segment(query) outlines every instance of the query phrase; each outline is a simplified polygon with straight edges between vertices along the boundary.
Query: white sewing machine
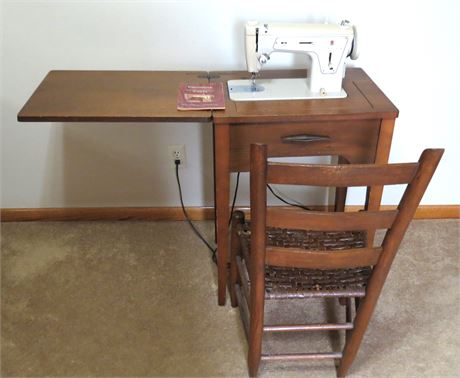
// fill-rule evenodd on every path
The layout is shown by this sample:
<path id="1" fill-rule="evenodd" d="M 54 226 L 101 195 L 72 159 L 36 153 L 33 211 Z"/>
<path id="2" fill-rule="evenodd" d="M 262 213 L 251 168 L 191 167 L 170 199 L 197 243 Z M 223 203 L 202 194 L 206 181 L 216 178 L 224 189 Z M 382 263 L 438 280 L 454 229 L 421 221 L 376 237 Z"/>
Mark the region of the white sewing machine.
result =
<path id="1" fill-rule="evenodd" d="M 262 24 L 255 21 L 251 21 L 246 23 L 245 32 L 245 46 L 247 69 L 252 75 L 252 80 L 229 80 L 228 84 L 230 99 L 239 101 L 302 99 L 319 99 L 342 98 L 348 96 L 342 87 L 342 80 L 345 74 L 347 56 L 354 60 L 358 58 L 357 39 L 357 29 L 347 21 L 342 21 L 341 25 L 331 24 L 300 24 L 278 23 Z M 255 79 L 262 68 L 270 59 L 271 54 L 277 52 L 304 53 L 308 61 L 307 78 L 276 79 Z"/>

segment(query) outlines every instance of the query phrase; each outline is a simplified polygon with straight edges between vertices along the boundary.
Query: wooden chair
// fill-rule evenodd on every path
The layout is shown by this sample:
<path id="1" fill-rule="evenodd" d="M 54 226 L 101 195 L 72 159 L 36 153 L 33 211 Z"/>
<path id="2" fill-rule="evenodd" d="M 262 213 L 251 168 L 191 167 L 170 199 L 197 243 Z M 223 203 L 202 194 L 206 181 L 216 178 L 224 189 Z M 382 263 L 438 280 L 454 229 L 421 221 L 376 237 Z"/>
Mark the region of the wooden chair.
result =
<path id="1" fill-rule="evenodd" d="M 356 355 L 395 255 L 407 228 L 443 154 L 442 148 L 425 150 L 417 163 L 374 165 L 318 165 L 275 163 L 267 162 L 267 146 L 254 143 L 251 147 L 250 187 L 251 222 L 245 222 L 243 212 L 235 212 L 232 219 L 230 285 L 231 302 L 234 307 L 239 305 L 249 344 L 248 365 L 250 376 L 257 376 L 260 361 L 273 360 L 334 359 L 339 360 L 337 375 L 341 377 L 345 376 Z M 369 187 L 408 183 L 397 210 L 347 212 L 313 212 L 296 209 L 276 208 L 267 208 L 266 183 L 341 187 L 364 186 Z M 346 322 L 303 325 L 264 325 L 264 308 L 266 300 L 284 299 L 283 305 L 288 306 L 290 301 L 285 299 L 301 297 L 305 299 L 319 297 L 337 297 L 345 306 Z M 269 355 L 262 354 L 262 337 L 264 332 L 288 332 L 318 330 L 346 330 L 345 345 L 341 352 Z M 387 229 L 386 234 L 380 246 L 367 245 L 366 232 L 372 233 L 378 229 Z"/>

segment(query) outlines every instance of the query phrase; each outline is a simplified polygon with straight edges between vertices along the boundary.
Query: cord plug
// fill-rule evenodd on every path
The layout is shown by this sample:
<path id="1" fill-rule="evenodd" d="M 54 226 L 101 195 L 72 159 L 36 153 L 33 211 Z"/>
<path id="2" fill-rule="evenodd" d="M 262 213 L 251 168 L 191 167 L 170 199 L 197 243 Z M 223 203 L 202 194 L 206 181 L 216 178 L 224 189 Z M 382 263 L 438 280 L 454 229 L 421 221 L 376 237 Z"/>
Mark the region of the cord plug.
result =
<path id="1" fill-rule="evenodd" d="M 181 160 L 179 159 L 175 159 L 174 162 L 176 166 L 179 166 L 181 164 Z"/>

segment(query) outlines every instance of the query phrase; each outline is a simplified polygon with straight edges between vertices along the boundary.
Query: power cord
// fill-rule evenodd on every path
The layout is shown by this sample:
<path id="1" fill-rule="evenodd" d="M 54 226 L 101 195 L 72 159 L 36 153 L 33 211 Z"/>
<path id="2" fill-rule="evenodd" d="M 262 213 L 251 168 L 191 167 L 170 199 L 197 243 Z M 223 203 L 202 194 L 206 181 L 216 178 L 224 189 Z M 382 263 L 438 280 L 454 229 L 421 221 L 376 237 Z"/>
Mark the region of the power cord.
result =
<path id="1" fill-rule="evenodd" d="M 174 161 L 175 165 L 175 168 L 176 178 L 178 186 L 180 200 L 183 213 L 186 220 L 192 229 L 192 230 L 196 235 L 208 248 L 212 253 L 212 259 L 215 263 L 217 261 L 216 256 L 216 248 L 213 248 L 206 240 L 196 228 L 194 224 L 192 222 L 186 210 L 184 205 L 182 191 L 179 174 L 179 166 L 181 162 L 178 158 Z"/>
<path id="2" fill-rule="evenodd" d="M 197 229 L 191 220 L 186 210 L 183 200 L 182 190 L 180 181 L 179 170 L 179 166 L 181 162 L 178 158 L 174 161 L 175 165 L 175 170 L 176 178 L 178 186 L 179 196 L 182 209 L 184 216 L 187 222 L 190 226 L 195 234 L 207 247 L 211 251 L 212 255 L 212 261 L 217 265 L 217 248 L 213 248 Z M 238 172 L 233 200 L 228 224 L 230 227 L 232 216 L 236 201 L 238 189 L 239 184 L 240 172 Z"/>
<path id="3" fill-rule="evenodd" d="M 238 189 L 239 186 L 240 172 L 237 172 L 237 175 L 235 187 L 234 194 L 232 202 L 231 210 L 229 219 L 228 224 L 230 226 L 235 205 L 237 197 Z"/>
<path id="4" fill-rule="evenodd" d="M 174 161 L 175 165 L 175 171 L 179 194 L 181 206 L 185 219 L 190 226 L 192 230 L 195 234 L 206 246 L 211 252 L 212 261 L 217 265 L 217 248 L 213 248 L 209 243 L 202 235 L 195 226 L 191 220 L 186 210 L 183 200 L 182 189 L 180 181 L 179 171 L 179 167 L 181 163 L 180 159 L 177 159 Z M 230 214 L 228 222 L 228 226 L 230 226 L 233 212 L 235 207 L 238 192 L 240 177 L 240 172 L 238 172 L 237 175 L 235 187 Z M 268 183 L 267 187 L 272 194 L 281 201 L 291 206 L 295 206 L 308 211 L 311 211 L 311 209 L 307 207 L 300 204 L 292 203 L 286 200 L 280 196 L 276 193 L 274 191 Z"/>
<path id="5" fill-rule="evenodd" d="M 272 194 L 278 199 L 284 203 L 289 205 L 303 209 L 303 210 L 312 211 L 312 209 L 308 207 L 301 204 L 293 203 L 286 200 L 280 196 L 276 193 L 275 192 L 269 184 L 267 184 L 267 187 Z"/>

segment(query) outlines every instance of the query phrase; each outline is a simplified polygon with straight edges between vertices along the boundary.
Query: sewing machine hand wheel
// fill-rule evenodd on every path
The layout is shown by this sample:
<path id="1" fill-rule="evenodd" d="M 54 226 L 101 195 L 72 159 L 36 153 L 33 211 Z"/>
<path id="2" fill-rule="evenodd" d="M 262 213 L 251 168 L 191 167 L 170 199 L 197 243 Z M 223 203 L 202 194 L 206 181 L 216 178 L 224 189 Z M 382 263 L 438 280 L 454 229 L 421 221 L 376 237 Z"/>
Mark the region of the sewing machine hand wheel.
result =
<path id="1" fill-rule="evenodd" d="M 358 33 L 356 25 L 353 25 L 353 35 L 354 33 L 353 40 L 352 49 L 350 55 L 349 55 L 352 60 L 354 60 L 358 59 L 359 55 L 358 42 Z"/>

